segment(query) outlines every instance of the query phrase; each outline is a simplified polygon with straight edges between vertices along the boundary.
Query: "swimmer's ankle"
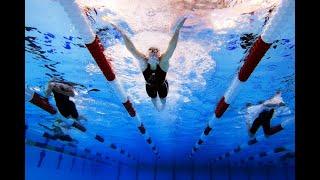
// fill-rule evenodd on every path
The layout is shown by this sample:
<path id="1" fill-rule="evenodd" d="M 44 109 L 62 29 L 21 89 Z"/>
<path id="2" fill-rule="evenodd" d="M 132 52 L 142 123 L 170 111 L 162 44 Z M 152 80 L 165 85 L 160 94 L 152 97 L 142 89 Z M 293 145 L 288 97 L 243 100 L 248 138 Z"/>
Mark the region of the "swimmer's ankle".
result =
<path id="1" fill-rule="evenodd" d="M 248 131 L 248 135 L 250 139 L 251 139 L 255 138 L 256 134 L 251 133 L 249 129 Z"/>
<path id="2" fill-rule="evenodd" d="M 164 105 L 166 104 L 166 98 L 160 98 L 161 103 Z"/>

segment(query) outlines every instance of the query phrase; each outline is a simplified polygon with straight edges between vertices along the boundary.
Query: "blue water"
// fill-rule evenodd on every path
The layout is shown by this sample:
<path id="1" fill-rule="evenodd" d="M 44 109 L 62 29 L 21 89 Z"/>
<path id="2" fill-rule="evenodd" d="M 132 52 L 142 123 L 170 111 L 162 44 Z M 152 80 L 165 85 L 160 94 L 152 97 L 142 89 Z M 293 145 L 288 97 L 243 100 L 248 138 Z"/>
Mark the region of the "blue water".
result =
<path id="1" fill-rule="evenodd" d="M 50 0 L 27 0 L 26 5 L 25 50 L 26 75 L 25 83 L 30 87 L 42 95 L 48 81 L 54 77 L 81 84 L 76 87 L 78 93 L 74 100 L 80 114 L 84 115 L 89 120 L 83 123 L 88 130 L 104 137 L 105 142 L 101 143 L 91 138 L 90 134 L 83 133 L 76 129 L 70 129 L 67 133 L 80 142 L 73 147 L 62 141 L 48 141 L 50 147 L 64 148 L 64 154 L 50 149 L 44 149 L 26 144 L 26 179 L 75 179 L 79 180 L 96 179 L 295 179 L 295 164 L 294 157 L 280 158 L 287 153 L 295 153 L 295 129 L 294 125 L 295 107 L 295 51 L 294 28 L 284 28 L 282 37 L 273 44 L 229 108 L 214 128 L 208 139 L 191 160 L 187 158 L 209 120 L 213 115 L 215 106 L 230 84 L 242 62 L 241 60 L 263 28 L 268 17 L 273 16 L 268 11 L 279 1 L 243 1 L 244 9 L 240 4 L 215 10 L 209 8 L 210 2 L 200 2 L 192 4 L 187 1 L 170 1 L 138 0 L 134 2 L 126 0 L 112 1 L 79 1 L 82 7 L 86 6 L 90 7 L 88 19 L 93 29 L 98 35 L 106 49 L 105 53 L 113 59 L 112 63 L 117 75 L 160 153 L 160 159 L 156 160 L 151 150 L 92 58 L 75 28 L 59 4 Z M 166 109 L 162 112 L 156 112 L 145 91 L 144 80 L 136 61 L 126 49 L 119 33 L 108 25 L 108 20 L 115 22 L 121 29 L 125 30 L 128 35 L 144 53 L 150 45 L 157 44 L 163 52 L 172 34 L 172 29 L 177 18 L 192 9 L 194 16 L 187 20 L 181 31 L 177 48 L 170 62 L 170 67 L 167 77 L 170 87 Z M 273 96 L 276 91 L 281 91 L 283 99 L 286 104 L 286 115 L 273 117 L 272 125 L 290 119 L 289 125 L 282 131 L 223 160 L 213 161 L 218 157 L 249 141 L 243 115 L 246 103 L 256 104 Z M 45 130 L 37 124 L 51 125 L 56 118 L 31 103 L 26 102 L 25 119 L 27 125 L 26 140 L 44 143 L 42 135 Z M 111 143 L 116 145 L 118 150 L 122 149 L 133 156 L 134 160 L 109 147 Z M 272 153 L 276 147 L 287 147 L 286 152 Z M 45 156 L 38 168 L 41 151 L 45 151 Z M 268 156 L 260 157 L 260 152 L 268 152 Z M 288 21 L 289 27 L 294 27 L 294 22 Z M 262 128 L 256 135 L 263 136 Z M 80 156 L 71 156 L 71 151 Z M 255 156 L 254 160 L 247 160 L 251 156 Z M 51 97 L 50 104 L 56 104 Z M 90 153 L 85 153 L 85 149 L 89 149 Z M 80 157 L 85 154 L 88 159 Z M 250 16 L 251 11 L 256 12 Z"/>

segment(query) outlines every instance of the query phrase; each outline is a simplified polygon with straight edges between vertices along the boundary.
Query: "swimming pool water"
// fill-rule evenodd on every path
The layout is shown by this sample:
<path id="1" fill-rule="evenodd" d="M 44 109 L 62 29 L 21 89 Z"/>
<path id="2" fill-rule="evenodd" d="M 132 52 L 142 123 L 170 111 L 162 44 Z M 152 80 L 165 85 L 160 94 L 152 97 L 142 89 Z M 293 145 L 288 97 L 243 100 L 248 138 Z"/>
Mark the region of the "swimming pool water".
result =
<path id="1" fill-rule="evenodd" d="M 86 48 L 82 39 L 61 6 L 57 2 L 50 0 L 28 0 L 26 4 L 25 51 L 26 77 L 25 81 L 28 86 L 42 94 L 48 81 L 54 77 L 81 84 L 77 87 L 78 94 L 74 99 L 79 112 L 89 119 L 84 124 L 87 129 L 103 136 L 106 143 L 100 143 L 91 138 L 89 134 L 84 133 L 72 128 L 68 133 L 80 142 L 74 147 L 60 141 L 51 141 L 47 144 L 56 147 L 64 147 L 65 152 L 74 152 L 85 155 L 85 149 L 90 149 L 89 160 L 60 153 L 47 149 L 40 167 L 37 167 L 42 149 L 26 144 L 26 179 L 165 179 L 169 178 L 176 179 L 294 179 L 294 157 L 281 160 L 281 156 L 288 152 L 294 153 L 295 129 L 294 125 L 295 107 L 295 42 L 294 21 L 289 19 L 284 26 L 281 38 L 273 44 L 220 121 L 205 143 L 196 154 L 193 160 L 187 158 L 193 145 L 198 139 L 212 115 L 215 107 L 241 65 L 243 57 L 275 10 L 279 0 L 263 0 L 231 1 L 229 6 L 218 7 L 211 1 L 168 1 L 143 0 L 131 1 L 127 0 L 77 1 L 83 9 L 88 8 L 88 18 L 90 24 L 101 40 L 106 49 L 105 53 L 113 59 L 112 64 L 117 74 L 146 128 L 160 152 L 160 160 L 155 160 L 151 150 L 137 129 Z M 148 47 L 156 45 L 161 51 L 165 50 L 172 34 L 177 19 L 185 13 L 191 14 L 181 31 L 177 47 L 171 60 L 168 74 L 169 90 L 166 109 L 162 112 L 156 112 L 145 91 L 145 83 L 136 61 L 126 49 L 119 33 L 112 28 L 108 22 L 113 22 L 122 28 L 142 52 L 146 52 Z M 272 125 L 287 120 L 291 120 L 287 128 L 281 132 L 221 161 L 213 162 L 214 159 L 247 142 L 248 138 L 243 112 L 247 103 L 257 103 L 273 96 L 276 91 L 281 91 L 286 105 L 285 114 L 272 120 Z M 37 123 L 51 125 L 55 117 L 26 101 L 25 118 L 27 124 L 26 139 L 38 142 L 46 142 L 42 135 L 44 131 Z M 272 152 L 276 147 L 288 147 L 288 151 L 281 153 L 271 153 L 267 156 L 259 158 L 261 151 Z M 136 160 L 132 160 L 109 147 L 114 143 L 118 148 L 130 153 Z M 247 159 L 254 155 L 255 159 L 241 163 L 241 159 Z M 100 152 L 103 163 L 97 161 Z M 259 129 L 258 136 L 263 136 L 263 132 Z M 55 104 L 52 98 L 50 103 Z"/>

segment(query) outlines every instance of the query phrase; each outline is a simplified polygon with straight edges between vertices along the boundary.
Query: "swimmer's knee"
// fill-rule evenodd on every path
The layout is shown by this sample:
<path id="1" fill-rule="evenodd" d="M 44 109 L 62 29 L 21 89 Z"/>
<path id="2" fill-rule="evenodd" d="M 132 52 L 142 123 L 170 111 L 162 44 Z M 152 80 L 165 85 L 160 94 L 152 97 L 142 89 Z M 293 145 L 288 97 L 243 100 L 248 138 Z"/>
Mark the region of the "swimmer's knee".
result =
<path id="1" fill-rule="evenodd" d="M 155 105 L 157 105 L 157 98 L 151 98 L 152 103 Z"/>
<path id="2" fill-rule="evenodd" d="M 148 96 L 152 99 L 156 99 L 157 98 L 157 94 L 151 94 Z"/>
<path id="3" fill-rule="evenodd" d="M 161 87 L 158 91 L 158 92 L 160 99 L 165 99 L 167 97 L 169 89 L 168 83 L 166 80 Z"/>
<path id="4" fill-rule="evenodd" d="M 166 99 L 167 95 L 168 95 L 168 91 L 166 90 L 164 90 L 166 91 L 162 90 L 158 92 L 160 100 L 161 99 Z"/>
<path id="5" fill-rule="evenodd" d="M 147 90 L 147 93 L 149 97 L 153 99 L 157 97 L 157 95 L 156 91 Z"/>
<path id="6" fill-rule="evenodd" d="M 153 104 L 158 111 L 160 111 L 160 110 L 159 106 L 157 102 L 157 98 L 151 98 L 151 100 Z"/>
<path id="7" fill-rule="evenodd" d="M 271 136 L 273 133 L 272 134 L 271 129 L 266 130 L 264 132 L 264 136 L 267 137 Z"/>

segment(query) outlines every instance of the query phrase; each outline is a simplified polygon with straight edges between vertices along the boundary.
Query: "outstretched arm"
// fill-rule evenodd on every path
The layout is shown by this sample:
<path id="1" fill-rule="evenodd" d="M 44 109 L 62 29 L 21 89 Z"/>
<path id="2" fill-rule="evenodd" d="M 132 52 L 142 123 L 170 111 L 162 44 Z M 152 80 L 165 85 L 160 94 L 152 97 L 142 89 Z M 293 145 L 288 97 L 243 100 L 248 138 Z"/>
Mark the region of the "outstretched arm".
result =
<path id="1" fill-rule="evenodd" d="M 145 69 L 147 66 L 147 62 L 145 61 L 146 57 L 144 54 L 138 51 L 132 42 L 124 32 L 115 25 L 111 23 L 110 23 L 115 29 L 119 31 L 124 40 L 126 47 L 137 60 L 138 58 L 139 64 L 141 69 Z"/>
<path id="2" fill-rule="evenodd" d="M 43 127 L 48 130 L 52 131 L 53 129 L 54 128 L 49 128 L 49 127 L 44 125 L 40 123 L 37 124 Z"/>
<path id="3" fill-rule="evenodd" d="M 184 17 L 179 23 L 177 26 L 177 27 L 172 38 L 169 43 L 169 45 L 165 53 L 161 55 L 160 60 L 160 68 L 163 65 L 167 64 L 169 61 L 169 60 L 173 54 L 174 51 L 176 47 L 179 35 L 180 30 L 182 27 L 184 23 L 187 18 L 188 17 Z M 166 68 L 162 70 L 167 70 L 167 68 Z"/>

